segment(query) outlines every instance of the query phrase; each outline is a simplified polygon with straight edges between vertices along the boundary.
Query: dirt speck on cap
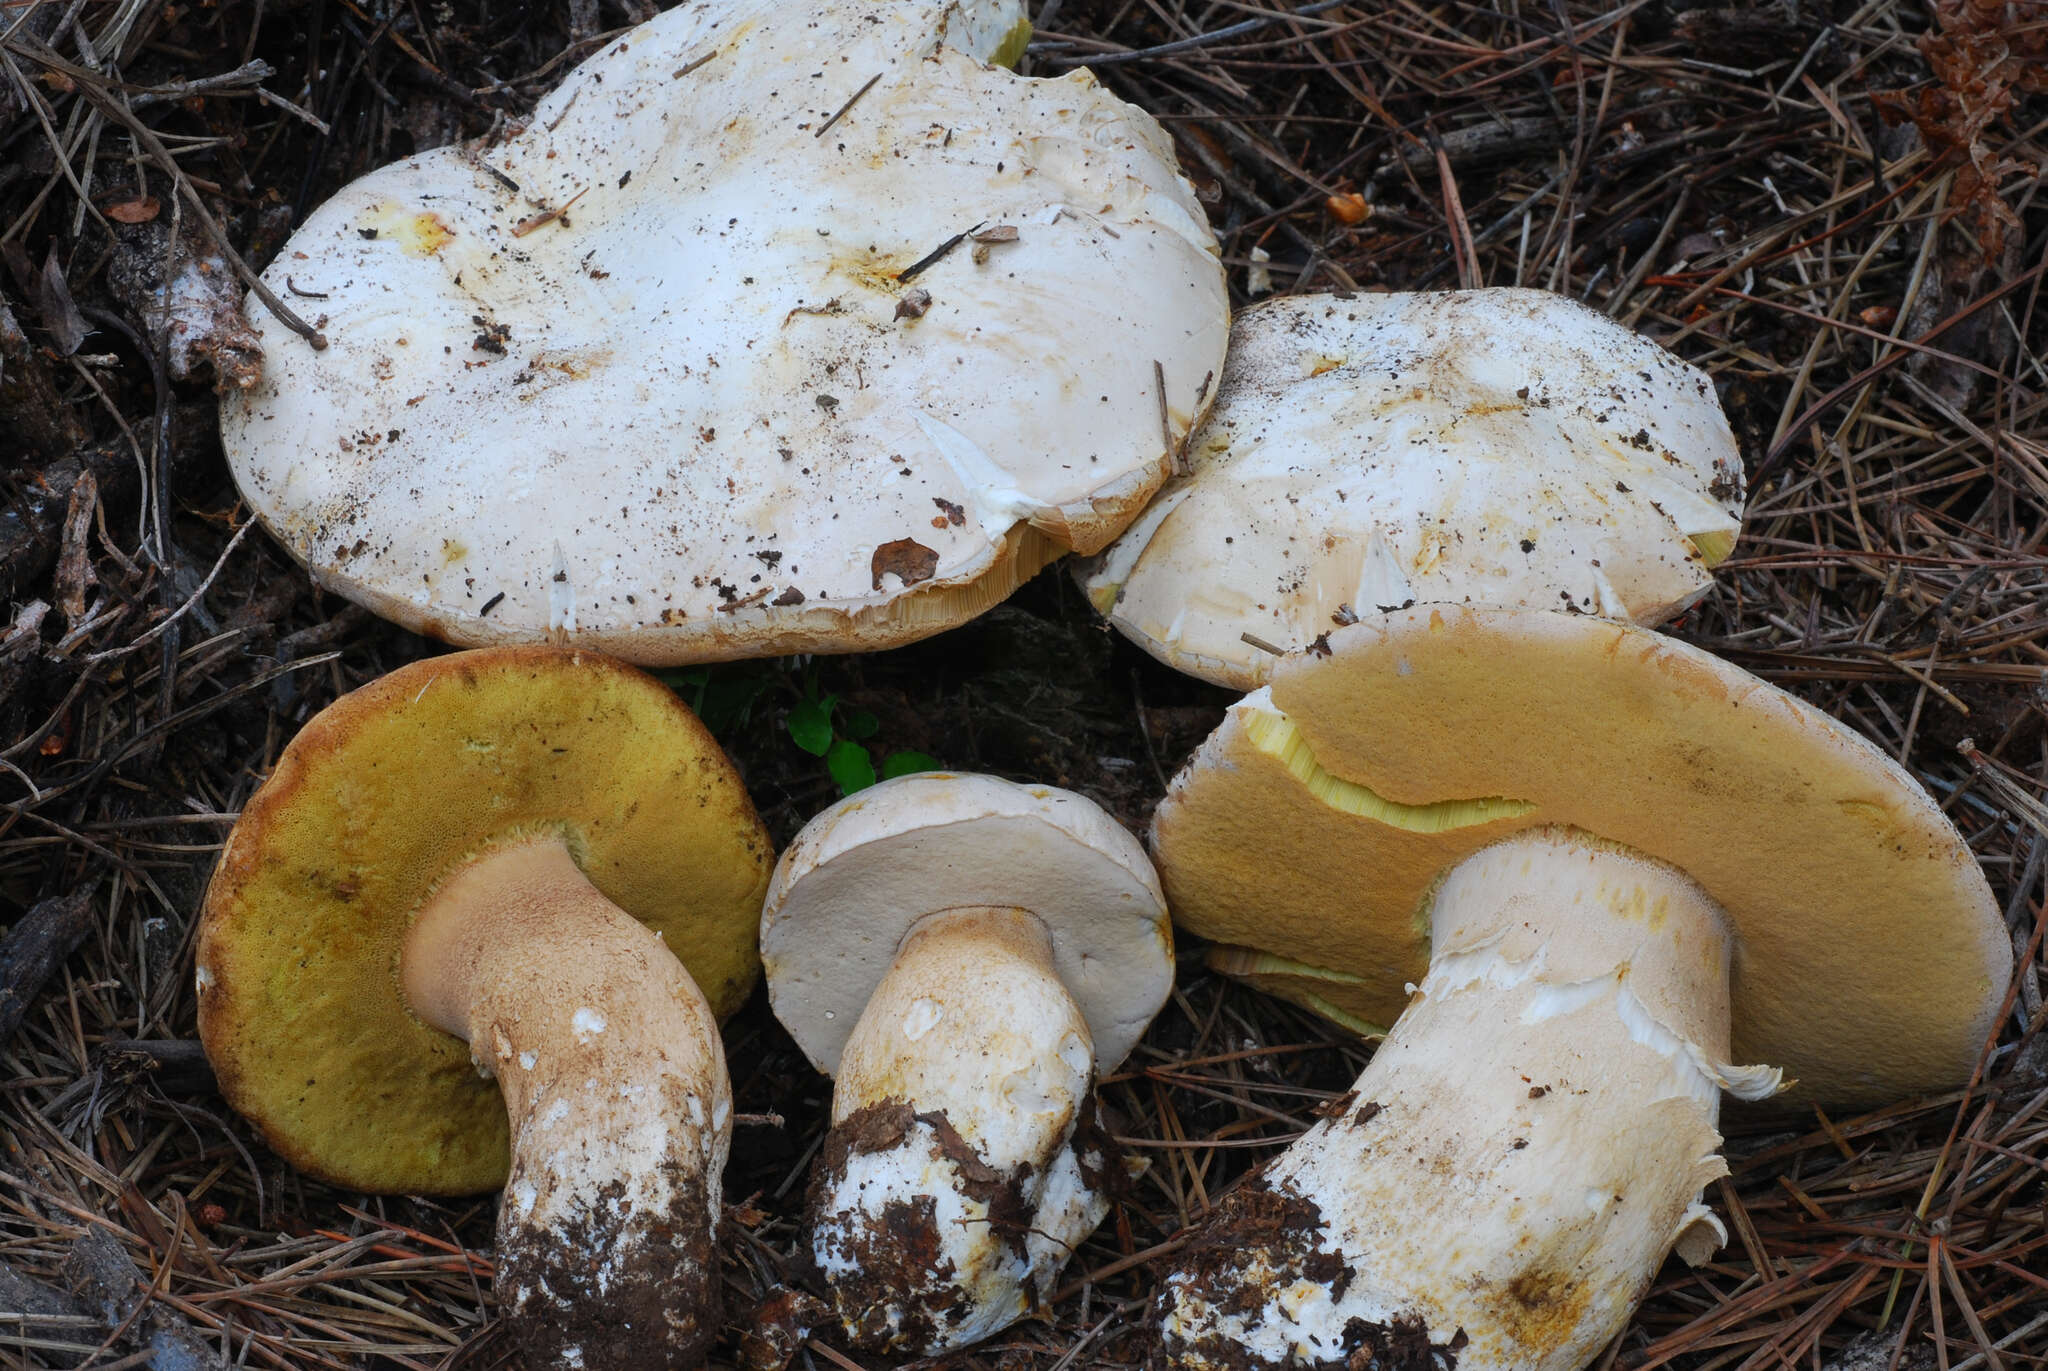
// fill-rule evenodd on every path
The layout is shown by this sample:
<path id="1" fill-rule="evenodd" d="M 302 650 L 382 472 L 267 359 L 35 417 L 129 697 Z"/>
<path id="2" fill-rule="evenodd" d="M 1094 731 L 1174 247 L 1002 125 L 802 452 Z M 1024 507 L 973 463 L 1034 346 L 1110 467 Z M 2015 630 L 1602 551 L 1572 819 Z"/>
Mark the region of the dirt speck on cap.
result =
<path id="1" fill-rule="evenodd" d="M 895 574 L 906 587 L 932 579 L 938 567 L 939 555 L 937 551 L 908 538 L 883 543 L 876 547 L 871 560 L 872 589 L 882 590 L 884 576 Z"/>

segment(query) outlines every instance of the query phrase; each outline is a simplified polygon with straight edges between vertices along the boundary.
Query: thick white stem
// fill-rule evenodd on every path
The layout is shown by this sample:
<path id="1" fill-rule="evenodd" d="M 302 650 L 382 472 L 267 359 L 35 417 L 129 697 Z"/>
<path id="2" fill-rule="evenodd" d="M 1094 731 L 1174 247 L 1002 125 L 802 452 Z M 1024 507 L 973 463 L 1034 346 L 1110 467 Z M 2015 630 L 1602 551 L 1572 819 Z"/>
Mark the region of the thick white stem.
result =
<path id="1" fill-rule="evenodd" d="M 1725 1236 L 1698 1199 L 1704 1184 L 1725 1173 L 1716 1128 L 1720 1088 L 1769 1094 L 1776 1072 L 1727 1067 L 1729 941 L 1720 910 L 1697 885 L 1670 867 L 1580 834 L 1542 830 L 1497 844 L 1455 867 L 1438 890 L 1432 910 L 1433 960 L 1423 985 L 1369 1065 L 1343 1113 L 1316 1126 L 1222 1208 L 1168 1284 L 1164 1334 L 1175 1367 L 1342 1367 L 1363 1346 L 1387 1358 L 1430 1346 L 1456 1349 L 1459 1371 L 1577 1371 L 1617 1332 L 1669 1251 L 1700 1260 Z"/>
<path id="2" fill-rule="evenodd" d="M 478 859 L 445 883 L 419 915 L 406 941 L 399 970 L 408 1002 L 421 1019 L 468 1041 L 479 1070 L 500 1082 L 511 1124 L 511 1174 L 499 1213 L 497 1294 L 527 1366 L 537 1368 L 683 1368 L 700 1366 L 720 1327 L 714 1233 L 732 1122 L 729 1085 L 715 1018 L 691 977 L 660 939 L 594 889 L 559 838 L 510 845 Z"/>
<path id="3" fill-rule="evenodd" d="M 985 1337 L 1026 1312 L 1107 1208 L 1094 1179 L 1105 1161 L 1085 1130 L 1095 1059 L 1086 1020 L 1054 970 L 1050 941 L 1042 922 L 1024 910 L 975 907 L 936 912 L 913 926 L 846 1043 L 834 1095 L 834 1128 L 825 1145 L 809 1196 L 810 1252 L 848 1337 L 862 1347 L 929 1354 Z"/>

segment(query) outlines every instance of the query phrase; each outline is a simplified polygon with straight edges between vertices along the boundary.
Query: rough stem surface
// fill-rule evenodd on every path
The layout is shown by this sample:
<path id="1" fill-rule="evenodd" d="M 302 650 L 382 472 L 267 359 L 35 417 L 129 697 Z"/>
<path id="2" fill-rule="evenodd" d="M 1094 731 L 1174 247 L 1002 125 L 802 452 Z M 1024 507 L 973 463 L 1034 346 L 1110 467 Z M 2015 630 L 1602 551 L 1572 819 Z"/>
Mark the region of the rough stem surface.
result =
<path id="1" fill-rule="evenodd" d="M 701 1366 L 720 1324 L 714 1231 L 731 1126 L 729 1085 L 715 1018 L 693 980 L 661 940 L 603 896 L 582 873 L 561 839 L 519 843 L 479 858 L 444 884 L 420 914 L 406 941 L 400 971 L 408 1004 L 423 1020 L 469 1041 L 478 1069 L 501 1085 L 511 1125 L 511 1173 L 499 1213 L 497 1294 L 525 1365 L 536 1368 L 685 1368 Z"/>
<path id="2" fill-rule="evenodd" d="M 1049 937 L 1039 919 L 1024 910 L 975 907 L 936 912 L 914 925 L 846 1043 L 834 1096 L 834 1127 L 824 1145 L 808 1199 L 808 1249 L 846 1336 L 862 1347 L 928 1355 L 982 1338 L 1008 1324 L 1042 1298 L 1075 1245 L 1100 1221 L 1108 1201 L 1099 1193 L 1103 1157 L 1093 1117 L 1094 1052 L 1085 1019 L 1053 968 Z"/>
<path id="3" fill-rule="evenodd" d="M 1579 833 L 1540 829 L 1485 849 L 1451 871 L 1432 902 L 1433 955 L 1427 979 L 1342 1106 L 1225 1202 L 1187 1252 L 1162 1297 L 1164 1365 L 1187 1368 L 1348 1367 L 1362 1350 L 1384 1368 L 1429 1368 L 1454 1362 L 1462 1370 L 1576 1371 L 1618 1331 L 1669 1251 L 1702 1261 L 1726 1235 L 1698 1198 L 1705 1183 L 1726 1173 L 1716 1127 L 1720 1088 L 1769 1093 L 1777 1072 L 1727 1067 L 1729 940 L 1720 909 L 1678 870 Z"/>

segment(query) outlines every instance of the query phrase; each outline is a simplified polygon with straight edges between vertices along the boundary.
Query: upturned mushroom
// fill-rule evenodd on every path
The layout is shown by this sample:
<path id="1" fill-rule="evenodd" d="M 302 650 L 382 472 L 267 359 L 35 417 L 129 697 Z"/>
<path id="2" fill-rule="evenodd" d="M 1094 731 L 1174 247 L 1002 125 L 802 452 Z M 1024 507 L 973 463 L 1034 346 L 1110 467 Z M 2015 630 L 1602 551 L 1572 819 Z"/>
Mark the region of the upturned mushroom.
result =
<path id="1" fill-rule="evenodd" d="M 199 1030 L 225 1096 L 296 1167 L 342 1186 L 387 1193 L 465 1194 L 504 1187 L 497 1227 L 497 1298 L 526 1365 L 537 1369 L 699 1367 L 720 1326 L 714 1235 L 731 1126 L 729 1086 L 716 1024 L 745 998 L 758 969 L 754 932 L 772 848 L 730 763 L 695 718 L 656 680 L 595 654 L 522 647 L 463 653 L 413 663 L 338 700 L 301 729 L 241 814 L 208 891 L 198 939 Z"/>
<path id="2" fill-rule="evenodd" d="M 358 179 L 309 216 L 266 274 L 274 289 L 320 296 L 324 352 L 252 310 L 268 360 L 262 384 L 222 400 L 223 447 L 246 500 L 318 582 L 412 629 L 469 645 L 561 638 L 646 664 L 883 647 L 935 633 L 985 610 L 1066 549 L 1098 551 L 1145 505 L 1209 402 L 1228 336 L 1228 306 L 1214 238 L 1159 126 L 1081 73 L 1038 81 L 982 64 L 1020 53 L 1028 28 L 1017 0 L 731 1 L 671 8 L 591 55 L 503 142 L 428 152 Z"/>
<path id="3" fill-rule="evenodd" d="M 1719 1094 L 1861 1108 L 1965 1080 L 1992 1026 L 2013 958 L 1999 910 L 1969 849 L 1925 792 L 1881 750 L 1810 707 L 1708 654 L 1643 629 L 1587 616 L 1442 607 L 1399 612 L 1332 633 L 1327 656 L 1296 654 L 1236 707 L 1175 780 L 1155 819 L 1154 852 L 1177 920 L 1222 946 L 1217 965 L 1364 1030 L 1392 1025 L 1350 1097 L 1211 1214 L 1162 1283 L 1160 1367 L 1214 1369 L 1456 1364 L 1460 1371 L 1573 1371 L 1616 1335 L 1668 1251 L 1699 1261 L 1726 1237 L 1700 1191 L 1727 1169 L 1718 1154 Z"/>
<path id="4" fill-rule="evenodd" d="M 1076 571 L 1092 603 L 1123 633 L 1166 664 L 1215 683 L 1250 690 L 1283 653 L 1306 647 L 1331 628 L 1427 601 L 1575 610 L 1655 625 L 1701 597 L 1738 536 L 1743 499 L 1741 458 L 1708 377 L 1656 345 L 1564 296 L 1524 288 L 1441 293 L 1295 297 L 1258 305 L 1237 318 L 1214 410 L 1190 443 L 1188 474 L 1172 481 L 1114 545 Z"/>
<path id="5" fill-rule="evenodd" d="M 1098 807 L 1074 793 L 980 776 L 929 773 L 899 778 L 854 795 L 813 819 L 782 856 L 763 912 L 761 942 L 773 1009 L 816 1067 L 836 1077 L 832 1121 L 809 1190 L 803 1252 L 844 1336 L 860 1348 L 926 1355 L 974 1341 L 1002 1328 L 1043 1300 L 1060 1268 L 1108 1209 L 1103 1174 L 1117 1163 L 1095 1119 L 1095 1074 L 1122 1062 L 1170 991 L 1174 965 L 1169 927 L 1154 871 L 1137 841 Z"/>

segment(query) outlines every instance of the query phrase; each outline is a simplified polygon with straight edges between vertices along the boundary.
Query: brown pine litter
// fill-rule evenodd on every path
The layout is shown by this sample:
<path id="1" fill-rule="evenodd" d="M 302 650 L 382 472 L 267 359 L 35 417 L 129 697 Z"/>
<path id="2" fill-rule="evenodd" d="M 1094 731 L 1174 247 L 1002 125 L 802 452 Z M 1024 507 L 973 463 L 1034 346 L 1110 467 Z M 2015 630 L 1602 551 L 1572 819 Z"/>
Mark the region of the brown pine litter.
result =
<path id="1" fill-rule="evenodd" d="M 2048 10 L 2036 0 L 1794 0 L 1685 7 L 1682 0 L 1318 0 L 1044 0 L 1030 69 L 1052 75 L 1082 64 L 1165 121 L 1220 233 L 1236 293 L 1534 284 L 1583 298 L 1712 371 L 1745 449 L 1753 490 L 1748 537 L 1679 632 L 1817 703 L 1902 759 L 1942 801 L 2004 897 L 2021 965 L 2000 1035 L 1966 1089 L 1771 1133 L 1730 1120 L 1733 1177 L 1711 1195 L 1735 1236 L 1707 1267 L 1669 1265 L 1602 1367 L 2017 1370 L 2048 1365 L 2048 1072 L 2042 914 L 2048 839 L 2048 325 L 2039 306 L 2048 247 L 2040 174 L 2048 125 Z M 15 931 L 0 977 L 0 1366 L 491 1367 L 509 1357 L 489 1300 L 490 1204 L 363 1198 L 291 1174 L 221 1105 L 193 1042 L 191 922 L 214 850 L 281 743 L 335 694 L 435 648 L 316 591 L 238 507 L 218 449 L 213 397 L 252 365 L 230 302 L 299 216 L 349 178 L 396 157 L 511 123 L 611 30 L 653 11 L 637 0 L 0 0 L 0 915 Z M 1158 667 L 1100 628 L 1069 582 L 1050 572 L 984 620 L 914 648 L 863 659 L 767 662 L 673 675 L 734 753 L 779 840 L 837 793 L 781 721 L 808 692 L 874 717 L 872 746 L 1079 788 L 1140 825 L 1173 768 L 1216 721 L 1227 698 Z M 1360 1066 L 1365 1048 L 1303 1015 L 1217 980 L 1188 956 L 1180 993 L 1106 1093 L 1118 1132 L 1151 1166 L 1075 1260 L 1052 1308 L 949 1363 L 1010 1371 L 1136 1366 L 1158 1262 L 1187 1222 L 1301 1129 Z M 727 1302 L 742 1324 L 783 1268 L 827 1096 L 758 999 L 727 1028 L 742 1124 L 728 1181 Z M 814 1344 L 794 1364 L 839 1369 L 861 1361 Z M 170 300 L 181 272 L 209 286 Z M 275 302 L 315 319 L 317 298 Z"/>

